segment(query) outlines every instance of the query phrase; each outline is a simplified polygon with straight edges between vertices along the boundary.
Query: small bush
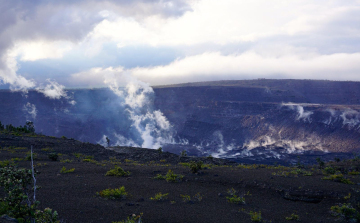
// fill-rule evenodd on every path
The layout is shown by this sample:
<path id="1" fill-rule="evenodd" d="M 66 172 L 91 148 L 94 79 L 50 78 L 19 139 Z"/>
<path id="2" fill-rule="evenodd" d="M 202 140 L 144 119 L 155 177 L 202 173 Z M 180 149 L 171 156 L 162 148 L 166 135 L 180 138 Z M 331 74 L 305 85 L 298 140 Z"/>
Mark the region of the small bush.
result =
<path id="1" fill-rule="evenodd" d="M 328 174 L 335 174 L 336 170 L 334 168 L 330 167 L 326 167 L 324 170 L 325 173 Z"/>
<path id="2" fill-rule="evenodd" d="M 174 174 L 172 170 L 169 170 L 165 177 L 165 180 L 168 182 L 179 182 L 183 179 L 183 175 L 178 174 Z"/>
<path id="3" fill-rule="evenodd" d="M 65 163 L 69 163 L 73 162 L 73 160 L 67 159 L 63 160 L 60 160 L 60 162 Z"/>
<path id="4" fill-rule="evenodd" d="M 321 179 L 326 180 L 331 180 L 336 182 L 340 182 L 346 184 L 354 184 L 353 182 L 348 179 L 344 178 L 343 174 L 339 173 L 338 173 L 331 175 L 327 177 L 324 177 Z"/>
<path id="5" fill-rule="evenodd" d="M 70 169 L 66 169 L 66 167 L 62 167 L 62 170 L 61 168 L 60 173 L 71 173 L 75 171 L 75 168 Z"/>
<path id="6" fill-rule="evenodd" d="M 73 154 L 75 157 L 80 159 L 81 158 L 85 156 L 84 154 L 78 153 L 73 153 Z"/>
<path id="7" fill-rule="evenodd" d="M 155 195 L 155 196 L 150 198 L 150 200 L 161 201 L 163 201 L 167 199 L 169 193 L 163 194 L 160 192 L 156 194 Z"/>
<path id="8" fill-rule="evenodd" d="M 105 175 L 106 176 L 118 176 L 122 177 L 125 176 L 129 176 L 130 174 L 130 172 L 126 171 L 125 171 L 120 167 L 115 166 L 115 168 L 108 171 L 107 172 Z"/>
<path id="9" fill-rule="evenodd" d="M 50 160 L 55 161 L 59 160 L 58 159 L 58 154 L 54 153 L 50 153 L 48 156 Z"/>
<path id="10" fill-rule="evenodd" d="M 190 168 L 192 173 L 196 173 L 200 170 L 202 169 L 203 162 L 201 161 L 196 162 L 196 163 L 193 161 L 191 161 L 190 164 Z"/>
<path id="11" fill-rule="evenodd" d="M 183 202 L 190 202 L 191 201 L 191 197 L 188 195 L 180 195 L 180 197 L 182 197 Z"/>
<path id="12" fill-rule="evenodd" d="M 300 220 L 299 215 L 292 213 L 289 217 L 285 217 L 285 219 L 289 221 L 294 220 L 299 221 Z"/>
<path id="13" fill-rule="evenodd" d="M 164 152 L 163 151 L 162 147 L 159 147 L 157 150 L 160 154 Z"/>
<path id="14" fill-rule="evenodd" d="M 226 198 L 229 203 L 240 204 L 245 204 L 245 199 L 244 197 L 240 197 L 236 195 L 232 195 L 234 196 L 229 197 L 231 196 L 227 196 Z"/>
<path id="15" fill-rule="evenodd" d="M 106 189 L 97 193 L 100 196 L 105 198 L 116 199 L 126 199 L 126 198 L 128 194 L 126 191 L 124 186 L 121 187 L 116 189 Z"/>
<path id="16" fill-rule="evenodd" d="M 318 164 L 320 169 L 322 169 L 325 165 L 324 161 L 320 160 L 322 159 L 318 157 L 317 159 L 316 157 L 316 160 Z"/>
<path id="17" fill-rule="evenodd" d="M 137 215 L 133 214 L 130 218 L 129 216 L 126 220 L 114 222 L 111 223 L 142 223 L 141 219 L 142 215 L 142 212 L 140 215 Z"/>
<path id="18" fill-rule="evenodd" d="M 26 155 L 25 160 L 30 161 L 31 161 L 31 152 L 27 152 Z M 35 153 L 33 153 L 33 160 L 36 160 L 37 158 L 37 154 Z"/>
<path id="19" fill-rule="evenodd" d="M 44 211 L 38 210 L 37 209 L 35 213 L 36 223 L 60 223 L 60 221 L 58 219 L 58 213 L 49 208 L 45 208 Z"/>
<path id="20" fill-rule="evenodd" d="M 180 156 L 183 157 L 187 157 L 187 152 L 188 151 L 184 150 L 182 152 L 181 150 Z"/>
<path id="21" fill-rule="evenodd" d="M 12 161 L 8 160 L 3 160 L 5 161 L 0 161 L 0 167 L 5 167 L 10 166 L 14 164 Z"/>
<path id="22" fill-rule="evenodd" d="M 254 212 L 250 211 L 251 221 L 256 222 L 261 222 L 262 220 L 261 212 Z"/>
<path id="23" fill-rule="evenodd" d="M 46 147 L 48 148 L 42 148 L 41 150 L 45 152 L 52 152 L 53 150 L 54 149 L 50 148 Z"/>
<path id="24" fill-rule="evenodd" d="M 353 220 L 357 221 L 360 220 L 360 216 L 356 209 L 351 206 L 351 204 L 339 204 L 341 205 L 332 206 L 331 209 L 331 214 L 342 219 L 349 220 Z"/>
<path id="25" fill-rule="evenodd" d="M 163 175 L 159 174 L 157 174 L 153 179 L 162 180 L 166 179 L 165 178 Z"/>

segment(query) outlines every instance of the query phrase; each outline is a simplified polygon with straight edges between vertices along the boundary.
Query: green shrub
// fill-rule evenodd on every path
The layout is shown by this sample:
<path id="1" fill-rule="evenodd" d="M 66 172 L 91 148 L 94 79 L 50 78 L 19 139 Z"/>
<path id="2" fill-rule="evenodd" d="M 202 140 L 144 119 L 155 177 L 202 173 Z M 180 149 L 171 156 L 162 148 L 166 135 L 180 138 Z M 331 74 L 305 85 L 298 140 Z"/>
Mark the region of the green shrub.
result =
<path id="1" fill-rule="evenodd" d="M 168 182 L 179 182 L 183 179 L 183 175 L 174 174 L 172 170 L 169 170 L 165 177 L 165 180 Z"/>
<path id="2" fill-rule="evenodd" d="M 159 174 L 158 174 L 152 179 L 164 180 L 165 178 L 163 175 Z"/>
<path id="3" fill-rule="evenodd" d="M 340 182 L 346 184 L 354 184 L 353 182 L 348 179 L 344 178 L 343 174 L 339 173 L 338 173 L 331 175 L 327 177 L 324 177 L 321 179 L 326 180 L 331 180 L 336 182 Z"/>
<path id="4" fill-rule="evenodd" d="M 49 208 L 45 208 L 44 211 L 38 210 L 37 209 L 35 213 L 36 223 L 59 223 L 60 221 L 58 219 L 58 213 L 55 211 L 51 211 L 53 210 Z"/>
<path id="5" fill-rule="evenodd" d="M 120 167 L 115 166 L 115 168 L 108 171 L 107 172 L 105 175 L 106 176 L 118 176 L 122 177 L 125 176 L 129 176 L 130 174 L 130 172 L 126 171 L 125 171 Z"/>
<path id="6" fill-rule="evenodd" d="M 203 162 L 201 161 L 196 162 L 192 161 L 190 163 L 190 168 L 192 173 L 196 173 L 200 170 L 202 169 Z"/>
<path id="7" fill-rule="evenodd" d="M 13 162 L 9 160 L 3 160 L 5 161 L 0 161 L 0 167 L 5 167 L 9 166 L 14 165 L 14 162 Z"/>
<path id="8" fill-rule="evenodd" d="M 261 212 L 254 212 L 250 211 L 251 221 L 256 222 L 261 222 L 262 220 Z"/>
<path id="9" fill-rule="evenodd" d="M 188 151 L 184 150 L 182 152 L 181 150 L 180 156 L 183 157 L 187 157 L 187 152 Z"/>
<path id="10" fill-rule="evenodd" d="M 85 155 L 80 153 L 73 153 L 74 156 L 80 159 L 80 158 L 85 157 Z"/>
<path id="11" fill-rule="evenodd" d="M 285 217 L 285 219 L 289 221 L 294 220 L 299 221 L 300 220 L 299 215 L 292 213 L 289 217 Z"/>
<path id="12" fill-rule="evenodd" d="M 356 209 L 351 206 L 351 204 L 339 204 L 341 205 L 332 206 L 331 209 L 331 214 L 342 219 L 349 220 L 354 220 L 357 222 L 359 219 L 360 221 L 360 216 Z"/>
<path id="13" fill-rule="evenodd" d="M 114 222 L 111 223 L 142 223 L 141 219 L 142 215 L 142 212 L 140 215 L 137 215 L 133 214 L 130 218 L 129 216 L 126 220 Z"/>
<path id="14" fill-rule="evenodd" d="M 231 196 L 227 196 L 226 198 L 228 202 L 238 204 L 245 204 L 245 199 L 244 197 L 240 197 L 236 195 L 232 195 L 234 196 L 229 197 Z"/>
<path id="15" fill-rule="evenodd" d="M 60 160 L 60 162 L 65 163 L 70 163 L 74 161 L 69 159 L 63 159 L 65 160 Z"/>
<path id="16" fill-rule="evenodd" d="M 159 147 L 157 150 L 160 154 L 164 152 L 163 151 L 162 147 Z"/>
<path id="17" fill-rule="evenodd" d="M 155 196 L 150 198 L 150 200 L 161 201 L 163 201 L 167 199 L 169 193 L 163 194 L 160 192 L 156 194 L 155 195 Z"/>
<path id="18" fill-rule="evenodd" d="M 122 187 L 114 189 L 106 189 L 97 193 L 100 196 L 105 198 L 116 199 L 126 199 L 126 198 L 128 194 L 126 191 L 124 186 L 122 186 Z"/>
<path id="19" fill-rule="evenodd" d="M 58 154 L 56 153 L 50 153 L 48 156 L 50 160 L 55 161 L 59 160 L 58 159 Z"/>
<path id="20" fill-rule="evenodd" d="M 27 152 L 26 155 L 25 160 L 30 161 L 31 161 L 31 152 Z M 36 160 L 37 158 L 37 154 L 35 153 L 33 153 L 33 160 Z"/>
<path id="21" fill-rule="evenodd" d="M 67 169 L 65 169 L 67 168 L 63 166 L 61 170 L 60 169 L 60 173 L 71 173 L 75 171 L 75 168 Z"/>
<path id="22" fill-rule="evenodd" d="M 322 159 L 318 157 L 317 159 L 316 157 L 316 160 L 318 164 L 320 169 L 322 169 L 325 165 L 325 163 L 321 160 Z"/>
<path id="23" fill-rule="evenodd" d="M 183 202 L 190 202 L 191 201 L 191 197 L 188 195 L 180 195 L 180 197 L 182 197 Z"/>
<path id="24" fill-rule="evenodd" d="M 336 170 L 334 168 L 330 167 L 326 167 L 324 170 L 325 173 L 328 174 L 335 174 Z"/>
<path id="25" fill-rule="evenodd" d="M 49 223 L 59 223 L 58 218 L 57 212 L 47 208 L 43 211 L 37 209 L 40 202 L 31 199 L 31 195 L 33 191 L 33 178 L 32 174 L 36 175 L 31 170 L 23 169 L 19 169 L 15 167 L 4 167 L 0 169 L 0 186 L 4 188 L 5 196 L 0 199 L 0 214 L 6 214 L 11 217 L 16 219 L 19 222 L 26 222 Z"/>

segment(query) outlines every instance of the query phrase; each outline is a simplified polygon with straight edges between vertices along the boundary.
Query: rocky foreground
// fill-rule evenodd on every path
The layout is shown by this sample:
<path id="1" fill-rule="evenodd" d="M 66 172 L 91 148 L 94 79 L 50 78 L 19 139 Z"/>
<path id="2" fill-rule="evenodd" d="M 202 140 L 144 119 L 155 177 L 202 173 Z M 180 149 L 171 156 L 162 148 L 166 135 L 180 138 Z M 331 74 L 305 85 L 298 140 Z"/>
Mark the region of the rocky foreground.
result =
<path id="1" fill-rule="evenodd" d="M 139 148 L 117 147 L 107 149 L 101 146 L 69 139 L 27 134 L 15 135 L 1 133 L 0 138 L 0 156 L 1 164 L 8 162 L 19 167 L 30 168 L 30 162 L 26 159 L 31 145 L 36 153 L 35 168 L 41 173 L 37 175 L 37 185 L 41 187 L 36 194 L 42 208 L 49 207 L 57 211 L 64 222 L 98 222 L 111 223 L 126 219 L 129 215 L 142 213 L 142 221 L 146 223 L 153 222 L 272 222 L 288 222 L 294 220 L 301 222 L 334 222 L 356 220 L 354 216 L 342 211 L 345 204 L 359 212 L 360 179 L 359 175 L 360 163 L 358 158 L 346 161 L 338 160 L 329 163 L 303 167 L 300 162 L 297 166 L 288 167 L 269 165 L 242 165 L 229 161 L 207 157 L 201 158 L 181 156 L 171 153 Z M 106 198 L 101 191 L 119 188 L 123 185 L 128 195 L 117 199 Z M 106 176 L 106 172 L 119 166 L 126 172 L 125 176 Z M 192 162 L 202 161 L 202 166 L 194 174 L 190 166 Z M 49 154 L 57 154 L 58 158 L 54 162 L 49 158 Z"/>

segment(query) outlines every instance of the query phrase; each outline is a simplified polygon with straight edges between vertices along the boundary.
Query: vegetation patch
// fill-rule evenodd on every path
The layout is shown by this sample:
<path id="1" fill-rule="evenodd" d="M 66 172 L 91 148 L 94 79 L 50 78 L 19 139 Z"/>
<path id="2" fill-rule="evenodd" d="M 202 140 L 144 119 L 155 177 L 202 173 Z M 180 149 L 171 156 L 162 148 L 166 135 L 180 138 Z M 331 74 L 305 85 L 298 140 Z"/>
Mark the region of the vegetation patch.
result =
<path id="1" fill-rule="evenodd" d="M 183 202 L 190 202 L 191 201 L 191 197 L 188 195 L 180 195 L 181 199 L 182 197 Z"/>
<path id="2" fill-rule="evenodd" d="M 49 159 L 53 161 L 57 161 L 59 156 L 58 155 L 57 153 L 50 153 L 48 156 Z"/>
<path id="3" fill-rule="evenodd" d="M 61 170 L 60 169 L 60 173 L 71 173 L 75 171 L 75 168 L 67 169 L 65 169 L 67 168 L 63 166 Z"/>
<path id="4" fill-rule="evenodd" d="M 167 199 L 169 193 L 163 194 L 160 192 L 156 194 L 155 195 L 154 197 L 150 197 L 150 200 L 161 201 L 163 201 Z"/>
<path id="5" fill-rule="evenodd" d="M 284 218 L 288 221 L 293 221 L 291 220 L 299 221 L 300 219 L 299 215 L 298 215 L 294 213 L 293 213 L 289 216 Z"/>
<path id="6" fill-rule="evenodd" d="M 107 172 L 105 175 L 106 176 L 120 176 L 118 177 L 129 176 L 130 174 L 130 172 L 128 171 L 124 171 L 121 167 L 115 166 L 116 167 L 108 171 Z"/>
<path id="7" fill-rule="evenodd" d="M 65 160 L 60 160 L 60 162 L 65 163 L 70 163 L 74 161 L 69 159 L 63 159 Z"/>
<path id="8" fill-rule="evenodd" d="M 111 223 L 142 223 L 141 216 L 142 218 L 143 213 L 140 213 L 140 215 L 135 215 L 134 213 L 131 217 L 127 217 L 127 219 L 126 220 L 113 222 Z"/>
<path id="9" fill-rule="evenodd" d="M 173 171 L 171 170 L 169 170 L 166 175 L 165 178 L 166 181 L 169 182 L 178 182 L 182 181 L 182 180 L 184 176 L 182 175 L 173 173 Z"/>
<path id="10" fill-rule="evenodd" d="M 360 220 L 360 216 L 357 210 L 351 206 L 351 204 L 347 203 L 349 204 L 341 204 L 334 206 L 331 207 L 331 214 L 334 216 L 344 220 L 350 221 L 354 221 L 356 222 Z"/>
<path id="11" fill-rule="evenodd" d="M 4 167 L 0 169 L 0 186 L 4 189 L 5 195 L 3 198 L 0 198 L 0 215 L 6 214 L 12 218 L 16 218 L 16 222 L 22 222 L 55 223 L 59 223 L 58 218 L 58 213 L 49 208 L 45 208 L 44 211 L 37 209 L 40 202 L 35 200 L 35 191 L 37 187 L 33 181 L 36 173 L 33 173 L 32 170 L 23 169 L 19 169 L 15 167 Z M 32 192 L 34 195 L 34 199 L 32 199 Z"/>
<path id="12" fill-rule="evenodd" d="M 331 180 L 336 182 L 340 182 L 346 184 L 354 184 L 353 182 L 346 178 L 344 178 L 343 174 L 339 173 L 334 174 L 326 177 L 321 178 L 324 180 Z"/>
<path id="13" fill-rule="evenodd" d="M 192 173 L 196 173 L 202 169 L 203 162 L 201 161 L 196 162 L 192 161 L 191 161 L 189 166 L 191 170 Z"/>
<path id="14" fill-rule="evenodd" d="M 250 211 L 250 214 L 249 212 L 251 219 L 251 221 L 256 222 L 261 222 L 262 220 L 261 212 L 254 212 Z"/>
<path id="15" fill-rule="evenodd" d="M 14 164 L 15 163 L 11 160 L 3 160 L 5 161 L 0 161 L 0 167 L 2 167 L 13 166 Z"/>
<path id="16" fill-rule="evenodd" d="M 105 198 L 112 199 L 127 199 L 125 198 L 129 195 L 128 194 L 126 191 L 124 186 L 122 186 L 122 187 L 114 189 L 106 189 L 99 192 L 97 192 L 97 196 L 98 195 Z"/>

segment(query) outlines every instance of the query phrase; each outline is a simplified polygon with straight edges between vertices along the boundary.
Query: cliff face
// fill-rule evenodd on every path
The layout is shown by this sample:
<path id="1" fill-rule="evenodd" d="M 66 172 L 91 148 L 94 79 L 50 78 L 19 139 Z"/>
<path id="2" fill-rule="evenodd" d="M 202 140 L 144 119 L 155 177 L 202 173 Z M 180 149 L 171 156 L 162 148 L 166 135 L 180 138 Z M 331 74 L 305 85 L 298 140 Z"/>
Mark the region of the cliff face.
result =
<path id="1" fill-rule="evenodd" d="M 257 148 L 283 149 L 279 151 L 295 153 L 305 150 L 335 152 L 357 152 L 359 147 L 360 108 L 359 104 L 360 94 L 360 83 L 354 82 L 341 82 L 294 80 L 259 80 L 255 81 L 231 81 L 186 84 L 155 88 L 156 95 L 155 106 L 161 110 L 175 126 L 179 137 L 189 140 L 189 145 L 193 145 L 198 148 L 206 148 L 213 151 L 214 155 L 236 156 L 247 156 L 256 154 Z M 269 150 L 260 152 L 271 156 L 282 155 Z"/>
<path id="2" fill-rule="evenodd" d="M 132 110 L 123 103 L 124 99 L 120 98 L 108 89 L 98 89 L 68 90 L 68 94 L 76 101 L 75 105 L 70 104 L 68 99 L 52 100 L 37 92 L 31 91 L 25 96 L 18 92 L 0 91 L 0 119 L 4 124 L 23 125 L 27 119 L 34 121 L 36 131 L 49 135 L 64 136 L 94 143 L 105 143 L 104 136 L 109 137 L 112 145 L 144 146 L 147 139 L 155 149 L 159 142 L 167 150 L 178 152 L 186 148 L 190 154 L 237 158 L 241 157 L 284 158 L 289 154 L 309 153 L 313 151 L 342 152 L 358 152 L 360 136 L 360 82 L 341 82 L 298 80 L 264 80 L 207 82 L 155 87 L 153 95 L 146 95 L 152 111 L 160 110 L 164 114 Z M 165 116 L 172 127 L 168 128 Z M 159 131 L 159 126 L 163 128 Z"/>

